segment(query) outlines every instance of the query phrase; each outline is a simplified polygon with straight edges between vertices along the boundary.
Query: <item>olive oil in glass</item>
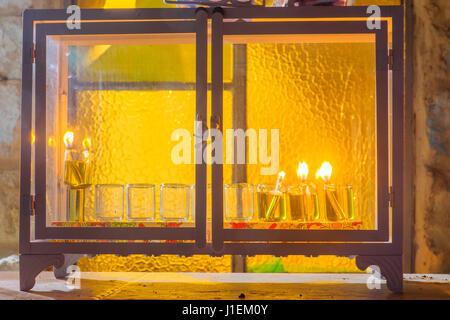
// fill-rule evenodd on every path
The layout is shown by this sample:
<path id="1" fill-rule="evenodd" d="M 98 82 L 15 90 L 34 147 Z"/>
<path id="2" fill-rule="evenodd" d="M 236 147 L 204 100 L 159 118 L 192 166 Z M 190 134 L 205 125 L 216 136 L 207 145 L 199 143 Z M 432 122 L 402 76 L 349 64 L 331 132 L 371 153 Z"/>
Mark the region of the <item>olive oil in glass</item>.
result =
<path id="1" fill-rule="evenodd" d="M 309 185 L 305 183 L 300 184 L 302 185 L 289 187 L 288 195 L 290 208 L 290 215 L 292 220 L 307 221 L 312 221 L 320 219 L 320 213 L 318 197 L 316 189 L 314 185 Z"/>
<path id="2" fill-rule="evenodd" d="M 282 221 L 287 218 L 286 199 L 286 194 L 283 188 L 279 191 L 274 191 L 275 187 L 274 185 L 259 185 L 257 189 L 258 215 L 260 220 L 265 221 Z"/>
<path id="3" fill-rule="evenodd" d="M 68 186 L 67 215 L 68 221 L 76 221 L 80 222 L 84 221 L 85 194 L 85 190 L 91 186 L 92 182 L 91 165 L 89 160 L 88 153 L 84 152 L 80 154 L 70 149 L 66 150 L 64 166 L 64 183 Z"/>
<path id="4" fill-rule="evenodd" d="M 337 194 L 337 189 L 335 185 L 331 184 L 324 184 L 325 196 L 325 202 L 326 216 L 328 221 L 338 221 L 345 220 L 345 214 L 344 210 L 338 200 Z"/>

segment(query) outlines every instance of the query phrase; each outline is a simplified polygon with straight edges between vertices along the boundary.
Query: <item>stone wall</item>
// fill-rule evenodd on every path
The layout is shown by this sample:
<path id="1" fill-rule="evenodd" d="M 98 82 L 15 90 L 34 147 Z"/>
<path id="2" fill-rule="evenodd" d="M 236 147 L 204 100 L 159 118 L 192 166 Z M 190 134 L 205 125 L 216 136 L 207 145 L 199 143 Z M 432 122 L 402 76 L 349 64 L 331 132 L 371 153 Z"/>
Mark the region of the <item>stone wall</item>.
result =
<path id="1" fill-rule="evenodd" d="M 19 204 L 19 170 L 20 148 L 20 111 L 21 89 L 21 44 L 22 24 L 21 17 L 23 9 L 31 7 L 31 0 L 17 1 L 0 0 L 0 222 L 0 257 L 10 254 L 17 251 Z"/>
<path id="2" fill-rule="evenodd" d="M 450 129 L 449 80 L 450 56 L 449 51 L 449 35 L 448 31 L 450 12 L 450 2 L 446 0 L 413 0 L 413 39 L 413 68 L 414 72 L 413 85 L 413 119 L 415 119 L 415 221 L 415 272 L 450 273 Z"/>
<path id="3" fill-rule="evenodd" d="M 53 8 L 62 7 L 62 1 L 56 0 L 0 0 L 0 259 L 18 251 L 19 185 L 20 139 L 20 116 L 21 94 L 21 71 L 22 23 L 22 10 L 29 8 Z"/>

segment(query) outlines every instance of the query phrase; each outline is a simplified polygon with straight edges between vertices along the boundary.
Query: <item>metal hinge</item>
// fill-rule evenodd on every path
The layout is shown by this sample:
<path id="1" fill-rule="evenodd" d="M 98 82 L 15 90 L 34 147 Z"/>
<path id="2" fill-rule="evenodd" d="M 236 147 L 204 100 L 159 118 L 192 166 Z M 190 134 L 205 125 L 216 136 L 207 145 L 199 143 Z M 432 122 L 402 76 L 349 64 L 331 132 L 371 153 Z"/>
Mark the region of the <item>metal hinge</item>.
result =
<path id="1" fill-rule="evenodd" d="M 31 202 L 30 206 L 31 210 L 31 216 L 34 216 L 35 214 L 35 197 L 36 196 L 32 195 L 30 197 L 30 202 Z"/>
<path id="2" fill-rule="evenodd" d="M 394 190 L 393 186 L 390 186 L 389 190 L 388 199 L 389 205 L 392 209 L 394 206 Z"/>
<path id="3" fill-rule="evenodd" d="M 389 70 L 393 70 L 393 65 L 394 61 L 393 56 L 393 50 L 391 49 L 389 49 L 388 58 L 388 68 Z"/>
<path id="4" fill-rule="evenodd" d="M 34 42 L 32 45 L 32 63 L 34 64 L 36 60 L 36 46 Z"/>

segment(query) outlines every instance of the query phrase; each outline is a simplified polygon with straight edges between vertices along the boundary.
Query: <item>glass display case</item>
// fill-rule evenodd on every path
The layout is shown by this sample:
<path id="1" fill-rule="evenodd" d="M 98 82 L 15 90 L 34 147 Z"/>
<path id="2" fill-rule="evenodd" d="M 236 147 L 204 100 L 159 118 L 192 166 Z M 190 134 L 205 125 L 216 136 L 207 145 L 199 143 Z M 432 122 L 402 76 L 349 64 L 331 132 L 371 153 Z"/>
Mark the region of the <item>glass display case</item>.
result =
<path id="1" fill-rule="evenodd" d="M 29 10 L 24 13 L 22 128 L 20 268 L 21 290 L 29 290 L 34 284 L 34 278 L 45 266 L 54 265 L 56 275 L 63 277 L 65 268 L 83 255 L 113 254 L 176 254 L 188 256 L 195 254 L 222 255 L 288 254 L 356 256 L 358 268 L 378 265 L 392 290 L 401 291 L 403 100 L 403 12 L 400 6 L 385 6 L 377 26 L 369 25 L 365 7 L 214 8 L 83 10 L 79 28 L 67 28 L 65 10 Z"/>

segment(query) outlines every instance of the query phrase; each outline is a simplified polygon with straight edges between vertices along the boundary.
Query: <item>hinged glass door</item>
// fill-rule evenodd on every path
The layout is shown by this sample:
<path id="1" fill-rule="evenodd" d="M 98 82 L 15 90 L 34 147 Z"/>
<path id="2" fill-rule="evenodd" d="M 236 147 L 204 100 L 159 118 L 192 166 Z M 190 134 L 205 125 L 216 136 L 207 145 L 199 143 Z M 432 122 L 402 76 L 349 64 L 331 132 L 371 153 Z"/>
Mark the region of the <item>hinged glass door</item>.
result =
<path id="1" fill-rule="evenodd" d="M 368 29 L 365 18 L 315 19 L 284 19 L 224 20 L 221 12 L 215 12 L 212 18 L 212 117 L 223 133 L 223 163 L 213 164 L 213 225 L 213 247 L 220 251 L 225 241 L 271 242 L 332 241 L 389 241 L 389 180 L 388 21 L 380 21 L 380 29 Z M 222 74 L 225 46 L 233 46 L 233 65 L 240 69 L 233 74 L 239 78 L 240 87 L 232 92 L 241 96 L 230 103 L 224 98 Z M 241 172 L 237 180 L 236 172 Z"/>
<path id="2" fill-rule="evenodd" d="M 195 242 L 202 248 L 206 241 L 206 201 L 197 201 L 194 218 L 192 205 L 193 191 L 199 199 L 206 199 L 206 167 L 203 161 L 196 161 L 194 133 L 196 119 L 206 119 L 206 72 L 207 21 L 206 12 L 200 11 L 195 15 L 168 20 L 163 17 L 142 21 L 82 21 L 80 29 L 68 29 L 64 22 L 37 23 L 35 30 L 36 53 L 35 68 L 35 110 L 36 150 L 35 155 L 36 239 L 166 240 Z M 180 140 L 190 146 L 180 153 Z"/>

